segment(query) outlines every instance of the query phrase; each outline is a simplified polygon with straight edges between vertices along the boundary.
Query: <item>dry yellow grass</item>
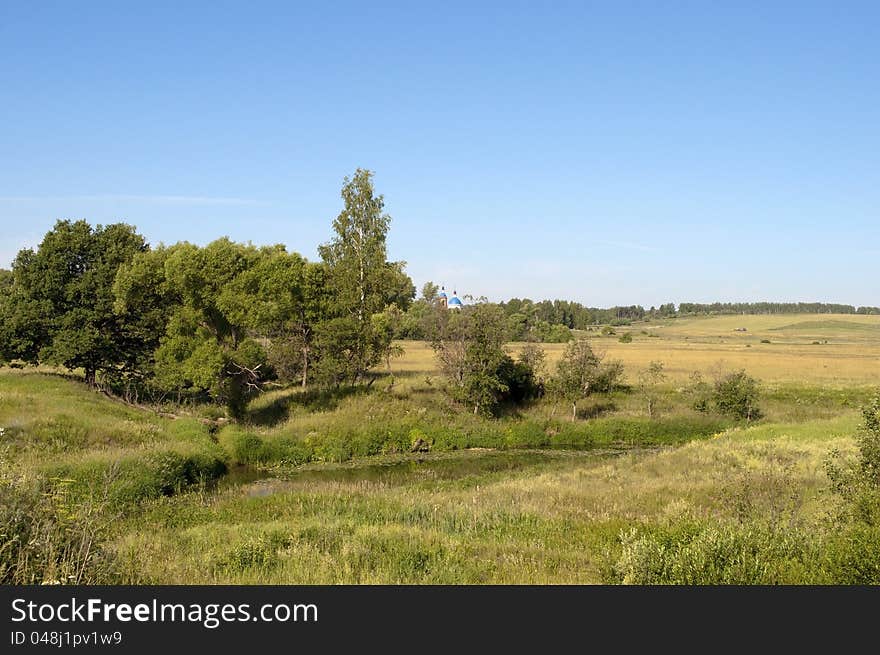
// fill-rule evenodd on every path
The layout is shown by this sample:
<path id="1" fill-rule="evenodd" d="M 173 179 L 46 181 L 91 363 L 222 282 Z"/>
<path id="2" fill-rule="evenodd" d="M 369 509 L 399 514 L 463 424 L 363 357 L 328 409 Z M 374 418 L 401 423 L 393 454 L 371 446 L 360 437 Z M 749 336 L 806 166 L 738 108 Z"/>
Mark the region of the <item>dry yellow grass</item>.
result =
<path id="1" fill-rule="evenodd" d="M 781 315 L 777 316 L 729 316 L 675 320 L 616 328 L 617 335 L 603 337 L 597 332 L 586 332 L 597 350 L 605 352 L 608 357 L 622 360 L 630 381 L 652 361 L 662 361 L 672 381 L 685 381 L 694 370 L 706 373 L 717 367 L 728 369 L 744 368 L 751 374 L 765 382 L 811 384 L 832 387 L 880 385 L 880 316 L 834 315 Z M 406 353 L 394 362 L 395 371 L 419 375 L 436 375 L 436 367 L 430 346 L 423 342 L 400 342 Z M 553 367 L 565 348 L 565 344 L 543 344 L 549 366 Z M 618 336 L 629 331 L 633 337 L 633 343 L 619 343 Z M 510 344 L 510 350 L 515 353 L 523 344 Z"/>

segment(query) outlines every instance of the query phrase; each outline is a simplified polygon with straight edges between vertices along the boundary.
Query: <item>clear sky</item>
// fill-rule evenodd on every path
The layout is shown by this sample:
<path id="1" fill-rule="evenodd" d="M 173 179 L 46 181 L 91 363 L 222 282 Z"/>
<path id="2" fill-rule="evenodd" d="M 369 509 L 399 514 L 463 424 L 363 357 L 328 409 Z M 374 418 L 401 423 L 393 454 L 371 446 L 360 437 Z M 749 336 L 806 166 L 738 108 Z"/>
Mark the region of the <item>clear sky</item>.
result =
<path id="1" fill-rule="evenodd" d="M 339 209 L 341 180 L 360 166 L 371 169 L 393 219 L 389 243 L 390 258 L 404 259 L 417 286 L 429 280 L 489 299 L 562 297 L 594 305 L 726 300 L 816 300 L 880 306 L 880 2 L 559 2 L 439 3 L 15 2 L 0 0 L 0 266 L 8 267 L 18 248 L 35 245 L 58 218 L 132 222 L 152 243 L 186 240 L 202 244 L 222 235 L 259 244 L 282 242 L 313 259 Z"/>

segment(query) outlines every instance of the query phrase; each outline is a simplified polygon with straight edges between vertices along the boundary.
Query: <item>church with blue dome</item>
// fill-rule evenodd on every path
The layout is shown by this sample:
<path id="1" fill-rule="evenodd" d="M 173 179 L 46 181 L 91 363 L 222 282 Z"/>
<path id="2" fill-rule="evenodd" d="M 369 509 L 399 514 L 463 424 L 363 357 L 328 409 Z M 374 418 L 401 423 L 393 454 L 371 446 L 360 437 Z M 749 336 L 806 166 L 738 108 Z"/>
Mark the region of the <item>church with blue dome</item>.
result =
<path id="1" fill-rule="evenodd" d="M 450 298 L 445 291 L 445 287 L 441 287 L 441 290 L 438 296 L 438 300 L 442 307 L 453 310 L 461 309 L 463 307 L 463 303 L 457 295 L 455 290 Z"/>

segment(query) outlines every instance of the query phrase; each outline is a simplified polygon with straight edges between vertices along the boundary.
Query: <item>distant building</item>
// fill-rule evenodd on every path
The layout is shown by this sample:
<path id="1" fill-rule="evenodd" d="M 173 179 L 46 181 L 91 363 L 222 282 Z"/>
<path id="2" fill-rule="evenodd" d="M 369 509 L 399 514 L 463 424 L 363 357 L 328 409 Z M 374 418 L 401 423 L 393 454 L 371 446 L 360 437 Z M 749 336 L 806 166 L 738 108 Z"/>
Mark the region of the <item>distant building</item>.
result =
<path id="1" fill-rule="evenodd" d="M 464 305 L 458 296 L 456 291 L 454 290 L 451 298 L 446 295 L 445 287 L 441 287 L 441 291 L 438 295 L 438 302 L 443 308 L 456 310 L 461 309 Z"/>

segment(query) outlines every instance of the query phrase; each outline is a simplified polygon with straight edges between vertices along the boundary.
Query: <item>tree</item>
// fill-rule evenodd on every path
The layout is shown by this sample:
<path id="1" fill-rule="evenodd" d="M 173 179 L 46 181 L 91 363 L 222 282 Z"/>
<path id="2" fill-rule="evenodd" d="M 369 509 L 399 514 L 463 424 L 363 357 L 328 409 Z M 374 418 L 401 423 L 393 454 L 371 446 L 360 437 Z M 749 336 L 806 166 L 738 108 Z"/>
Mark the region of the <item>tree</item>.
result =
<path id="1" fill-rule="evenodd" d="M 557 394 L 572 404 L 572 422 L 577 419 L 577 402 L 593 393 L 610 391 L 618 384 L 623 372 L 622 364 L 614 360 L 603 364 L 603 356 L 595 353 L 588 339 L 583 338 L 570 342 L 557 366 L 556 376 L 553 381 L 553 387 Z"/>
<path id="2" fill-rule="evenodd" d="M 720 376 L 715 382 L 713 394 L 713 399 L 715 407 L 719 413 L 750 421 L 761 417 L 761 413 L 758 407 L 759 391 L 758 381 L 742 370 Z"/>
<path id="3" fill-rule="evenodd" d="M 165 274 L 165 262 L 175 249 L 161 246 L 138 254 L 129 262 L 119 267 L 113 286 L 114 312 L 125 321 L 133 338 L 137 339 L 143 347 L 132 373 L 133 380 L 140 383 L 135 386 L 135 392 L 154 374 L 155 354 L 166 331 L 169 320 L 181 302 L 179 295 L 172 292 Z"/>
<path id="4" fill-rule="evenodd" d="M 144 284 L 155 285 L 162 298 L 154 300 L 170 312 L 165 330 L 155 354 L 155 381 L 163 389 L 189 393 L 205 393 L 226 404 L 233 417 L 242 417 L 248 398 L 259 391 L 268 375 L 265 349 L 251 336 L 250 315 L 241 308 L 259 305 L 246 292 L 238 278 L 257 266 L 263 259 L 273 257 L 284 250 L 280 247 L 259 248 L 235 243 L 223 237 L 202 248 L 185 242 L 166 249 L 140 255 L 122 275 L 117 286 L 117 309 L 125 310 L 149 293 Z M 153 276 L 162 274 L 161 282 Z"/>
<path id="5" fill-rule="evenodd" d="M 13 281 L 10 299 L 3 307 L 9 321 L 0 333 L 0 349 L 5 357 L 19 358 L 34 364 L 43 362 L 73 369 L 82 368 L 89 385 L 95 385 L 98 373 L 114 376 L 129 373 L 144 356 L 146 346 L 123 317 L 114 312 L 113 284 L 119 268 L 149 247 L 133 226 L 120 223 L 92 228 L 86 221 L 58 221 L 36 249 L 21 250 L 13 263 Z"/>
<path id="6" fill-rule="evenodd" d="M 698 371 L 694 371 L 690 376 L 690 382 L 684 390 L 684 394 L 688 397 L 694 410 L 702 413 L 706 413 L 711 409 L 712 392 L 712 388 L 708 383 L 704 381 L 702 374 Z"/>
<path id="7" fill-rule="evenodd" d="M 315 336 L 317 326 L 324 316 L 330 297 L 326 284 L 327 270 L 325 264 L 309 262 L 297 253 L 288 253 L 282 245 L 264 252 L 251 268 L 244 271 L 231 282 L 220 298 L 219 304 L 233 320 L 245 326 L 265 343 L 269 360 L 279 377 L 286 381 L 298 378 L 302 387 L 307 387 L 312 362 L 315 356 Z"/>
<path id="8" fill-rule="evenodd" d="M 546 359 L 546 353 L 536 342 L 528 342 L 522 349 L 517 360 L 529 368 L 538 379 L 543 378 Z"/>
<path id="9" fill-rule="evenodd" d="M 438 297 L 440 287 L 431 281 L 427 281 L 423 286 L 421 292 L 421 299 L 430 304 L 435 303 Z"/>
<path id="10" fill-rule="evenodd" d="M 468 306 L 459 311 L 451 312 L 441 308 L 435 308 L 431 328 L 431 343 L 442 372 L 450 383 L 450 392 L 454 399 L 473 408 L 474 413 L 488 414 L 495 410 L 510 388 L 505 372 L 510 373 L 512 361 L 503 347 L 507 339 L 506 322 L 503 311 L 496 305 L 485 303 Z"/>
<path id="11" fill-rule="evenodd" d="M 390 304 L 396 304 L 404 311 L 415 294 L 415 288 L 404 272 L 402 262 L 392 263 L 386 261 L 386 239 L 391 219 L 389 215 L 383 213 L 384 197 L 373 192 L 372 172 L 358 168 L 352 178 L 345 177 L 342 193 L 344 208 L 333 222 L 334 238 L 319 248 L 320 255 L 328 268 L 332 292 L 331 321 L 325 325 L 321 338 L 325 350 L 324 373 L 339 381 L 348 379 L 356 383 L 362 380 L 366 372 L 385 356 L 384 348 L 390 347 L 390 341 L 377 339 L 373 331 L 373 315 L 382 312 Z M 333 361 L 340 366 L 335 372 L 328 368 Z"/>
<path id="12" fill-rule="evenodd" d="M 651 361 L 646 369 L 640 372 L 638 377 L 639 381 L 638 388 L 645 402 L 649 418 L 654 418 L 659 397 L 658 388 L 666 379 L 663 362 L 657 361 Z"/>

